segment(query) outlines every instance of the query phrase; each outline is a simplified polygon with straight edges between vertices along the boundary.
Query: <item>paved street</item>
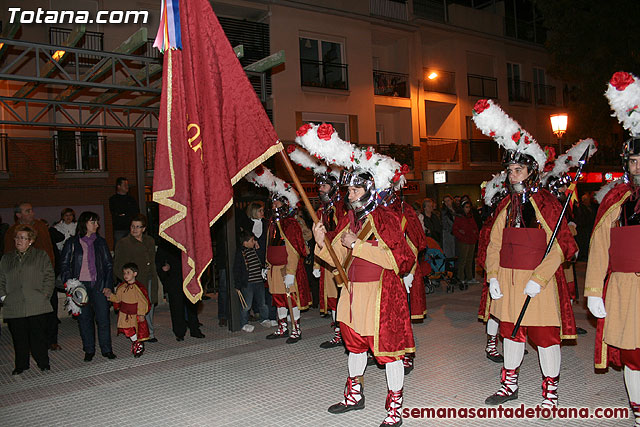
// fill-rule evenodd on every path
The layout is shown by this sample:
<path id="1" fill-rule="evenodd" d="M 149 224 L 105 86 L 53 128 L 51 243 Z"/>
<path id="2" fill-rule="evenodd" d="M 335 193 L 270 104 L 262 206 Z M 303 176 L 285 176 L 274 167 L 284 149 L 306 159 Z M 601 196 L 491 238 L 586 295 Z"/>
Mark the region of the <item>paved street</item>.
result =
<path id="1" fill-rule="evenodd" d="M 320 349 L 319 344 L 331 336 L 328 319 L 320 318 L 317 309 L 302 314 L 303 339 L 298 344 L 288 345 L 282 340 L 264 340 L 270 330 L 256 323 L 254 333 L 232 332 L 217 326 L 216 304 L 213 299 L 204 302 L 201 318 L 206 339 L 197 339 L 187 336 L 184 342 L 176 342 L 170 328 L 168 305 L 161 305 L 156 311 L 156 335 L 160 342 L 147 345 L 145 354 L 139 359 L 131 357 L 129 341 L 122 336 L 113 336 L 115 360 L 107 360 L 98 353 L 92 362 L 85 362 L 75 319 L 62 317 L 59 342 L 64 350 L 51 353 L 51 372 L 41 373 L 33 361 L 31 369 L 19 376 L 12 376 L 13 350 L 8 330 L 3 323 L 0 341 L 0 425 L 5 426 L 166 426 L 378 426 L 385 416 L 384 404 L 386 392 L 384 371 L 373 366 L 365 374 L 366 409 L 339 415 L 328 414 L 326 408 L 340 399 L 347 374 L 347 358 L 342 348 Z M 500 366 L 484 358 L 485 336 L 484 325 L 475 320 L 481 287 L 477 285 L 448 295 L 441 290 L 428 298 L 428 319 L 413 326 L 418 347 L 415 370 L 405 379 L 405 407 L 484 407 L 484 399 L 498 389 Z M 563 346 L 559 396 L 562 407 L 627 407 L 628 403 L 621 371 L 611 370 L 605 374 L 595 374 L 593 368 L 594 324 L 588 319 L 584 308 L 575 306 L 577 323 L 589 333 Z M 633 424 L 632 420 L 446 420 L 404 419 L 405 426 L 436 425 L 448 426 L 471 425 L 609 426 Z M 533 406 L 541 402 L 541 375 L 535 351 L 530 346 L 521 368 L 519 399 L 504 405 L 515 408 L 520 405 Z M 579 268 L 579 277 L 584 275 L 583 263 Z"/>

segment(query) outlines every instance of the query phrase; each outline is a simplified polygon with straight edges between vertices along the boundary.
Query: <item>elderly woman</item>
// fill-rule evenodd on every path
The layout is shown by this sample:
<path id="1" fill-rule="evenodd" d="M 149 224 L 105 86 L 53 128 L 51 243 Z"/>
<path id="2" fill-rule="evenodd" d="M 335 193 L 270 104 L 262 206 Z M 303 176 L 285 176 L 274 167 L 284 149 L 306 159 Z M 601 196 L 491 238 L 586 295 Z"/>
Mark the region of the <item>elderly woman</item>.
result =
<path id="1" fill-rule="evenodd" d="M 136 214 L 131 221 L 129 234 L 117 242 L 115 247 L 114 262 L 114 274 L 120 283 L 123 281 L 122 272 L 123 266 L 127 263 L 133 262 L 138 266 L 139 270 L 137 277 L 138 281 L 147 287 L 148 294 L 151 304 L 150 309 L 146 316 L 146 318 L 149 328 L 149 338 L 148 342 L 158 342 L 154 334 L 153 321 L 154 308 L 158 303 L 158 278 L 155 261 L 156 255 L 155 242 L 153 238 L 145 234 L 147 224 L 147 220 L 145 216 L 141 214 Z"/>
<path id="2" fill-rule="evenodd" d="M 36 233 L 34 229 L 27 225 L 20 224 L 15 228 L 14 235 L 16 249 L 4 255 L 0 261 L 0 300 L 4 302 L 3 315 L 11 333 L 14 347 L 15 359 L 15 368 L 11 374 L 17 375 L 30 368 L 29 355 L 31 354 L 42 371 L 50 370 L 46 336 L 48 315 L 52 310 L 49 300 L 53 292 L 54 284 L 54 271 L 48 255 L 42 250 L 31 247 L 36 239 Z"/>
<path id="3" fill-rule="evenodd" d="M 117 358 L 112 351 L 112 347 L 110 330 L 109 305 L 102 291 L 106 288 L 113 290 L 112 266 L 112 258 L 105 239 L 98 234 L 99 224 L 99 217 L 95 212 L 82 212 L 77 222 L 76 235 L 69 238 L 66 242 L 62 251 L 61 276 L 63 283 L 72 278 L 78 279 L 87 288 L 88 298 L 88 304 L 82 307 L 78 320 L 79 328 L 85 354 L 84 360 L 88 362 L 93 359 L 95 352 L 95 323 L 97 323 L 99 345 L 103 356 L 109 359 Z"/>

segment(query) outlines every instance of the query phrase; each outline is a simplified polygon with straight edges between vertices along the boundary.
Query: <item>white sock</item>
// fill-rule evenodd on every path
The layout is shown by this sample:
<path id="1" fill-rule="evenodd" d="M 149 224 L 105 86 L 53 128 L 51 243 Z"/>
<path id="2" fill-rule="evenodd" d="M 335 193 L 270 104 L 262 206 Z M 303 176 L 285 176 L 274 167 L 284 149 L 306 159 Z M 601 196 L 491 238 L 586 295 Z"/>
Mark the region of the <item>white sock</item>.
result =
<path id="1" fill-rule="evenodd" d="M 392 391 L 398 391 L 403 388 L 404 378 L 404 366 L 402 360 L 398 360 L 393 362 L 387 363 L 385 366 L 388 389 Z"/>
<path id="2" fill-rule="evenodd" d="M 134 334 L 134 335 L 130 337 L 131 341 L 133 342 L 137 341 L 137 334 Z"/>
<path id="3" fill-rule="evenodd" d="M 555 344 L 548 347 L 538 347 L 539 360 L 542 372 L 544 376 L 551 377 L 556 377 L 559 375 L 561 363 L 561 354 L 560 345 Z"/>
<path id="4" fill-rule="evenodd" d="M 300 319 L 300 309 L 296 306 L 292 308 L 293 312 L 294 319 L 297 321 Z"/>
<path id="5" fill-rule="evenodd" d="M 277 313 L 278 319 L 283 319 L 287 317 L 287 308 L 285 307 L 278 307 L 277 309 Z"/>
<path id="6" fill-rule="evenodd" d="M 516 369 L 521 365 L 523 359 L 525 347 L 525 343 L 516 342 L 508 338 L 504 338 L 503 342 L 503 346 L 504 368 L 509 370 Z"/>
<path id="7" fill-rule="evenodd" d="M 362 376 L 363 375 L 367 365 L 367 352 L 358 353 L 354 353 L 350 352 L 348 356 L 348 368 L 350 377 Z"/>
<path id="8" fill-rule="evenodd" d="M 633 370 L 625 366 L 624 369 L 624 375 L 626 388 L 629 396 L 629 401 L 636 403 L 640 403 L 640 371 Z"/>
<path id="9" fill-rule="evenodd" d="M 486 330 L 488 335 L 495 336 L 496 336 L 498 332 L 499 324 L 496 320 L 490 317 L 488 321 L 487 322 Z"/>
<path id="10" fill-rule="evenodd" d="M 330 310 L 333 322 L 337 321 L 336 320 L 336 311 L 334 310 Z"/>

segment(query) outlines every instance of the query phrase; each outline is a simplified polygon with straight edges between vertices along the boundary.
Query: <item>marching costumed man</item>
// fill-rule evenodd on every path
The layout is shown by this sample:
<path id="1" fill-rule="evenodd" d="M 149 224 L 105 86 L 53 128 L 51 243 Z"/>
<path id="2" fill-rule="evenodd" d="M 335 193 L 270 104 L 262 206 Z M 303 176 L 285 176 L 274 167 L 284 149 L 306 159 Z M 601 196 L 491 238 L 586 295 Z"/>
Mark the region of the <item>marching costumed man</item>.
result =
<path id="1" fill-rule="evenodd" d="M 402 424 L 401 412 L 403 399 L 404 369 L 402 359 L 405 353 L 415 351 L 405 287 L 400 278 L 410 271 L 414 261 L 414 256 L 403 235 L 396 214 L 383 206 L 376 206 L 376 182 L 383 189 L 402 172 L 387 167 L 397 162 L 375 153 L 368 159 L 358 150 L 340 139 L 329 124 L 318 125 L 306 125 L 299 130 L 296 142 L 302 145 L 313 155 L 318 155 L 345 167 L 358 166 L 351 172 L 342 171 L 341 184 L 348 186 L 348 214 L 337 227 L 337 233 L 329 235 L 333 249 L 347 272 L 349 281 L 341 292 L 337 308 L 337 315 L 348 356 L 348 376 L 343 399 L 327 409 L 333 414 L 362 409 L 365 405 L 362 378 L 367 365 L 367 351 L 371 351 L 379 364 L 385 365 L 388 390 L 386 405 L 387 415 L 381 426 L 398 426 Z M 319 222 L 314 225 L 314 236 L 317 242 L 316 255 L 332 266 L 333 262 L 323 241 L 328 230 Z"/>
<path id="2" fill-rule="evenodd" d="M 486 266 L 490 294 L 492 298 L 490 313 L 500 321 L 500 332 L 503 339 L 504 365 L 502 369 L 500 389 L 485 400 L 486 404 L 496 405 L 518 398 L 518 370 L 523 358 L 527 336 L 537 347 L 543 378 L 542 387 L 543 407 L 557 406 L 559 374 L 561 361 L 560 339 L 575 339 L 575 323 L 567 289 L 562 284 L 562 262 L 572 257 L 577 249 L 575 242 L 569 231 L 566 221 L 560 217 L 562 206 L 548 191 L 539 188 L 539 175 L 546 161 L 545 153 L 530 135 L 490 100 L 480 100 L 475 104 L 473 119 L 477 127 L 505 148 L 504 159 L 509 196 L 501 201 L 495 211 L 486 252 Z M 532 298 L 516 337 L 511 337 L 514 326 L 527 296 Z M 557 238 L 552 243 L 551 251 L 545 256 L 545 252 L 558 220 L 562 220 Z"/>
<path id="3" fill-rule="evenodd" d="M 318 187 L 318 194 L 322 205 L 316 213 L 328 232 L 334 232 L 338 223 L 346 214 L 344 202 L 341 198 L 338 180 L 340 175 L 337 169 L 329 169 L 320 163 L 306 152 L 292 145 L 288 147 L 289 156 L 293 162 L 307 169 L 312 170 L 315 175 L 315 182 Z M 327 313 L 331 315 L 334 335 L 331 339 L 320 344 L 320 348 L 331 348 L 343 345 L 339 324 L 336 320 L 336 313 L 339 291 L 336 282 L 340 276 L 334 276 L 332 267 L 316 257 L 313 268 L 313 274 L 319 281 L 319 305 L 321 313 Z"/>
<path id="4" fill-rule="evenodd" d="M 246 176 L 249 181 L 259 186 L 265 187 L 271 192 L 273 213 L 267 233 L 267 243 L 266 254 L 267 266 L 266 277 L 272 297 L 273 305 L 277 308 L 278 328 L 275 332 L 265 338 L 274 339 L 288 337 L 286 342 L 290 344 L 298 342 L 301 338 L 300 325 L 300 312 L 307 309 L 312 301 L 307 277 L 304 265 L 304 259 L 308 254 L 308 249 L 303 238 L 301 227 L 295 217 L 296 207 L 299 200 L 297 193 L 291 186 L 275 176 L 266 168 L 260 166 Z M 291 332 L 287 329 L 287 314 L 288 310 L 292 325 Z"/>
<path id="5" fill-rule="evenodd" d="M 406 181 L 402 175 L 394 184 L 385 189 L 378 191 L 379 203 L 392 209 L 399 218 L 402 231 L 409 246 L 414 254 L 414 263 L 410 272 L 402 278 L 407 290 L 411 319 L 423 319 L 426 315 L 426 293 L 423 275 L 419 260 L 419 253 L 427 249 L 427 239 L 422 227 L 422 223 L 414 209 L 397 195 L 396 191 L 402 187 Z M 414 365 L 415 353 L 406 355 L 403 359 L 405 374 L 410 373 L 413 369 Z M 404 164 L 401 168 L 398 163 L 398 170 L 405 174 L 408 170 L 408 166 Z M 365 157 L 374 152 L 370 146 L 365 153 Z M 413 286 L 414 281 L 417 285 Z"/>
<path id="6" fill-rule="evenodd" d="M 596 336 L 595 365 L 596 369 L 606 369 L 610 363 L 619 366 L 624 366 L 624 378 L 631 406 L 634 412 L 636 426 L 640 426 L 640 325 L 637 321 L 637 316 L 640 311 L 640 295 L 637 291 L 640 287 L 640 198 L 640 109 L 640 83 L 637 77 L 625 72 L 616 72 L 609 83 L 606 95 L 618 119 L 632 137 L 623 144 L 622 156 L 624 175 L 621 183 L 610 186 L 600 205 L 591 239 L 585 283 L 585 294 L 590 312 L 598 319 Z"/>
<path id="7" fill-rule="evenodd" d="M 490 305 L 491 301 L 489 293 L 488 279 L 486 273 L 486 252 L 492 227 L 495 220 L 495 209 L 484 223 L 479 233 L 477 257 L 477 262 L 485 271 L 485 279 L 477 318 L 486 323 L 487 344 L 485 348 L 486 357 L 493 362 L 500 363 L 504 362 L 503 356 L 497 350 L 498 339 L 499 323 L 495 318 L 490 316 Z M 482 189 L 484 202 L 490 208 L 495 208 L 508 193 L 506 183 L 506 173 L 503 171 L 492 178 Z"/>
<path id="8" fill-rule="evenodd" d="M 552 147 L 549 148 L 549 155 L 545 171 L 541 178 L 542 185 L 550 191 L 559 200 L 561 204 L 564 204 L 567 198 L 567 193 L 571 193 L 573 199 L 570 203 L 569 208 L 573 207 L 573 200 L 577 200 L 575 189 L 575 184 L 572 184 L 572 180 L 568 173 L 570 169 L 578 167 L 580 157 L 584 153 L 586 148 L 589 147 L 589 159 L 597 152 L 597 144 L 594 139 L 582 139 L 576 143 L 565 153 L 555 158 L 555 153 Z M 576 281 L 574 272 L 575 262 L 575 257 L 571 260 L 566 260 L 563 264 L 563 271 L 569 293 L 572 303 L 577 299 L 576 288 Z M 567 219 L 570 231 L 574 239 L 577 234 L 577 230 L 575 222 L 573 222 L 573 210 L 567 210 Z M 583 335 L 588 332 L 584 329 L 576 326 L 576 334 Z"/>

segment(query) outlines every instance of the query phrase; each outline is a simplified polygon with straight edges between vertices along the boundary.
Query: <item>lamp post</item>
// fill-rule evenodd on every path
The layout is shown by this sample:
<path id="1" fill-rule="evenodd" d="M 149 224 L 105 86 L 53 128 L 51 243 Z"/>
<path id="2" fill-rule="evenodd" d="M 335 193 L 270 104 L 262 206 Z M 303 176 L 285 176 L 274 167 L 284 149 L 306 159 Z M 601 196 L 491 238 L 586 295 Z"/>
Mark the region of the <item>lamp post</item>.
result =
<path id="1" fill-rule="evenodd" d="M 563 152 L 562 142 L 562 138 L 566 131 L 567 130 L 568 116 L 566 113 L 560 113 L 558 114 L 554 114 L 550 116 L 551 125 L 554 133 L 558 139 L 559 147 L 559 151 L 558 155 L 561 155 Z"/>

